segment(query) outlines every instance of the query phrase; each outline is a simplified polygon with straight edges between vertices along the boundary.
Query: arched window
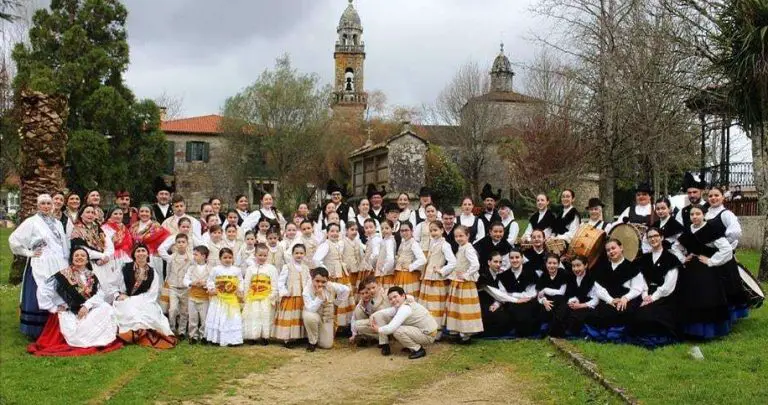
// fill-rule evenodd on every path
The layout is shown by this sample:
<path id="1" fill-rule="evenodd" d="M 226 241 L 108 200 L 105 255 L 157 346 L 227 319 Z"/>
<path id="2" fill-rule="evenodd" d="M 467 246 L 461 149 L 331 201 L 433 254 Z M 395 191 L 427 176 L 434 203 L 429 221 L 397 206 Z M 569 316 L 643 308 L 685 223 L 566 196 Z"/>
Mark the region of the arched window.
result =
<path id="1" fill-rule="evenodd" d="M 347 34 L 343 34 L 342 37 L 342 45 L 348 45 L 348 38 Z"/>
<path id="2" fill-rule="evenodd" d="M 352 37 L 353 41 L 353 45 L 359 45 L 358 41 L 358 37 L 355 33 Z"/>
<path id="3" fill-rule="evenodd" d="M 352 68 L 347 68 L 345 71 L 344 90 L 347 91 L 354 91 L 354 72 Z"/>

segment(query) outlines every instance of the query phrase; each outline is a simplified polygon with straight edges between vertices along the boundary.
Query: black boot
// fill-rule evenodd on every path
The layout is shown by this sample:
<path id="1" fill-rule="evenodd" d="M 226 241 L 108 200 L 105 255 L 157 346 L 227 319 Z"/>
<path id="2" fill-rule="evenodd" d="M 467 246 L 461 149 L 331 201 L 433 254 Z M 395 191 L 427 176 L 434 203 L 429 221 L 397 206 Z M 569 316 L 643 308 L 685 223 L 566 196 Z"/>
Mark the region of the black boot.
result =
<path id="1" fill-rule="evenodd" d="M 426 356 L 426 352 L 422 345 L 418 350 L 412 352 L 408 357 L 410 359 L 418 359 Z"/>
<path id="2" fill-rule="evenodd" d="M 380 345 L 382 355 L 387 356 L 391 355 L 391 348 L 389 344 L 382 344 L 384 345 Z"/>
<path id="3" fill-rule="evenodd" d="M 260 341 L 260 345 L 265 346 L 267 346 L 269 344 L 269 340 L 266 338 L 262 338 Z"/>
<path id="4" fill-rule="evenodd" d="M 310 343 L 306 349 L 306 351 L 311 352 L 315 352 L 316 350 L 316 344 L 312 344 Z"/>

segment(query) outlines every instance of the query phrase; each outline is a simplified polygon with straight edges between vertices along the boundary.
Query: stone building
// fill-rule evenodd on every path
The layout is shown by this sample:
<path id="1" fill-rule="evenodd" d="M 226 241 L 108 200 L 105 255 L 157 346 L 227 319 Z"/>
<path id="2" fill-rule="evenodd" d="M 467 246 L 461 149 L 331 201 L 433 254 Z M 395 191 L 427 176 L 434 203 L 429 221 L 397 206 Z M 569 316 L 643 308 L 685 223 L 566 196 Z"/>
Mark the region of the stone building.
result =
<path id="1" fill-rule="evenodd" d="M 349 157 L 352 168 L 352 189 L 355 196 L 365 195 L 367 184 L 374 184 L 379 189 L 385 188 L 387 192 L 384 199 L 396 199 L 398 193 L 405 192 L 413 198 L 417 197 L 419 189 L 425 184 L 426 154 L 428 145 L 427 141 L 413 132 L 407 122 L 401 132 L 380 143 L 375 144 L 369 140 L 366 144 L 352 152 Z"/>
<path id="2" fill-rule="evenodd" d="M 349 4 L 342 14 L 337 27 L 337 37 L 334 53 L 334 79 L 332 105 L 335 121 L 342 123 L 357 124 L 362 122 L 367 105 L 367 95 L 364 85 L 364 73 L 365 45 L 362 39 L 363 30 L 360 17 L 354 7 L 351 0 L 349 0 Z"/>

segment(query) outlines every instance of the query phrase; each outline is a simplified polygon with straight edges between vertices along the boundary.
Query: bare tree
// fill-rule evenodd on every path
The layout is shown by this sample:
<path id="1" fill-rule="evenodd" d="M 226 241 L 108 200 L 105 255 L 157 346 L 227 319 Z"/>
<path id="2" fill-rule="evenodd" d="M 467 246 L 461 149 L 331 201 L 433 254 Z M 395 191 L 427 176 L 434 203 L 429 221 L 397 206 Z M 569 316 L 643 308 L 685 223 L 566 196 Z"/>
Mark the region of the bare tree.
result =
<path id="1" fill-rule="evenodd" d="M 182 96 L 177 96 L 169 94 L 167 91 L 163 91 L 160 95 L 154 98 L 153 100 L 159 107 L 164 109 L 164 115 L 163 119 L 174 119 L 181 118 L 184 113 L 184 108 L 183 106 L 184 100 Z"/>
<path id="2" fill-rule="evenodd" d="M 488 70 L 480 68 L 478 64 L 470 62 L 461 67 L 450 82 L 439 95 L 433 105 L 424 107 L 425 123 L 446 125 L 446 139 L 441 140 L 449 154 L 453 154 L 460 171 L 467 181 L 472 196 L 477 197 L 482 186 L 481 181 L 489 170 L 498 170 L 498 167 L 490 168 L 488 163 L 503 132 L 499 129 L 511 123 L 511 118 L 507 111 L 491 100 L 484 100 L 481 96 L 489 93 L 490 85 Z"/>

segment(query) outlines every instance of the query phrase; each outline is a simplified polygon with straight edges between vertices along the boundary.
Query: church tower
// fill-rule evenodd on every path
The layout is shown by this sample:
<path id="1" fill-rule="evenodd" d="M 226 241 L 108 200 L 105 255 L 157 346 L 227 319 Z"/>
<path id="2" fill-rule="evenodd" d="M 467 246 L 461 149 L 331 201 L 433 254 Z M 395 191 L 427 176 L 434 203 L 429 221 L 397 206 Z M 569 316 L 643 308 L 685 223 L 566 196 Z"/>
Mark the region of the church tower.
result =
<path id="1" fill-rule="evenodd" d="M 354 0 L 348 0 L 349 4 L 341 16 L 337 29 L 338 37 L 335 46 L 334 58 L 335 64 L 335 75 L 332 106 L 335 116 L 344 121 L 362 121 L 367 104 L 367 94 L 364 89 L 364 65 L 365 53 L 362 38 L 363 31 L 360 18 L 352 3 Z"/>
<path id="2" fill-rule="evenodd" d="M 491 78 L 491 92 L 513 92 L 513 79 L 514 73 L 512 70 L 510 60 L 504 55 L 504 44 L 500 43 L 500 51 L 493 63 L 490 74 Z"/>

